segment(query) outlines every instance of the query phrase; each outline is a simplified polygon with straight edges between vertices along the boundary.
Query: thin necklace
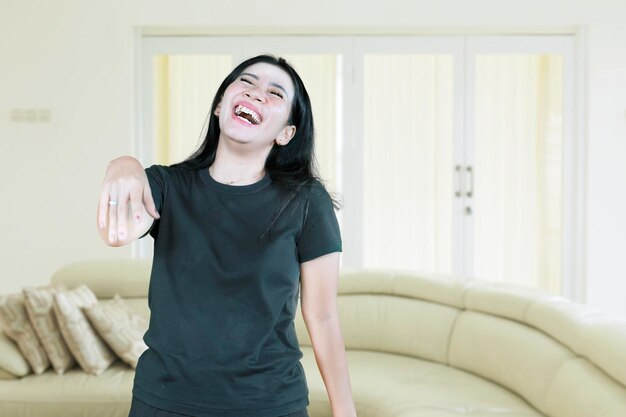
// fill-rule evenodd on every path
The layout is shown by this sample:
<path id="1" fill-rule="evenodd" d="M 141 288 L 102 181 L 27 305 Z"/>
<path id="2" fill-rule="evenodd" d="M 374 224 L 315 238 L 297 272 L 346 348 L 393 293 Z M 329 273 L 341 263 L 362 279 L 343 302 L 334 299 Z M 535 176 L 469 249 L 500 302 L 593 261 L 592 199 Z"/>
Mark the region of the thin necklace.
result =
<path id="1" fill-rule="evenodd" d="M 245 179 L 240 179 L 238 180 L 229 181 L 225 182 L 229 185 L 230 185 L 236 182 L 239 182 Z M 215 179 L 211 170 L 212 167 L 209 167 L 209 172 L 211 176 L 211 177 Z M 253 179 L 257 179 L 261 177 L 261 174 L 257 174 Z"/>

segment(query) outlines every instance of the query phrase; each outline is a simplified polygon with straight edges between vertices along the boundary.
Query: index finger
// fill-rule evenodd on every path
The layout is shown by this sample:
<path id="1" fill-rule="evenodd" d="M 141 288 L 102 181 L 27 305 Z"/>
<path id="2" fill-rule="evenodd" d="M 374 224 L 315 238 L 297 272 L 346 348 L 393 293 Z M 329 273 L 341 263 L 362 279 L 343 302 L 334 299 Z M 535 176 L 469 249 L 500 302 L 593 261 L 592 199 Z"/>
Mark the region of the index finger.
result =
<path id="1" fill-rule="evenodd" d="M 149 183 L 146 183 L 144 188 L 143 197 L 143 201 L 147 212 L 155 219 L 159 219 L 160 215 L 156 208 L 155 203 L 153 199 L 151 189 Z"/>

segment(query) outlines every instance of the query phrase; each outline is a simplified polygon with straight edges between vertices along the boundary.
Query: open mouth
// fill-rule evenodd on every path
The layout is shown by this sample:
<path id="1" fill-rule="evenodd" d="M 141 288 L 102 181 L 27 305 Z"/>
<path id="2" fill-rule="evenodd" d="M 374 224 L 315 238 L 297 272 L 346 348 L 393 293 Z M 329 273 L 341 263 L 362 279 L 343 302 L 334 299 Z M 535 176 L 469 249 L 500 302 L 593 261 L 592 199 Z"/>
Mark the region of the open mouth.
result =
<path id="1" fill-rule="evenodd" d="M 233 111 L 236 116 L 250 124 L 256 125 L 261 123 L 262 119 L 261 119 L 260 115 L 253 110 L 248 108 L 243 105 L 237 105 Z"/>

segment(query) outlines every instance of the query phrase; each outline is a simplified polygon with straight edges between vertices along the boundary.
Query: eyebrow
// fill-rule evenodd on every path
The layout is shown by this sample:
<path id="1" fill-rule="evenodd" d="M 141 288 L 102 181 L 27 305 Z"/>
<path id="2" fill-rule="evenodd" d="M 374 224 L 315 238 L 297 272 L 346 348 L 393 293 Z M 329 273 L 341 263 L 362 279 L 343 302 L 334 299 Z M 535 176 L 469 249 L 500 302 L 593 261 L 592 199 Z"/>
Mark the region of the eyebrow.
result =
<path id="1" fill-rule="evenodd" d="M 278 88 L 282 90 L 288 98 L 289 95 L 285 89 L 284 87 L 279 84 L 274 83 L 270 83 L 270 85 Z M 257 75 L 249 73 L 244 72 L 240 74 L 241 76 L 245 75 L 250 76 L 257 80 L 257 82 L 259 78 Z"/>

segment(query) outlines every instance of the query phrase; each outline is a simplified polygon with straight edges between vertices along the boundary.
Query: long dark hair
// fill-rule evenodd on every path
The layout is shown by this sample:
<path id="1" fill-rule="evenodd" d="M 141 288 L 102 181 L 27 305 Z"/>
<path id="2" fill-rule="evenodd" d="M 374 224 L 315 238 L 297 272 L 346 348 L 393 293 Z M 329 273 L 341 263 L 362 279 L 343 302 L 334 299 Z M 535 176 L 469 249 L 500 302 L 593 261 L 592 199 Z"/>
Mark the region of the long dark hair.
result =
<path id="1" fill-rule="evenodd" d="M 184 161 L 171 165 L 172 167 L 179 166 L 189 169 L 208 169 L 215 160 L 220 133 L 219 119 L 214 113 L 217 106 L 227 87 L 236 80 L 247 67 L 257 63 L 266 63 L 274 65 L 282 69 L 290 76 L 293 83 L 295 92 L 289 117 L 288 123 L 296 126 L 296 133 L 286 146 L 274 144 L 265 161 L 265 170 L 270 176 L 273 182 L 284 191 L 283 203 L 276 212 L 272 220 L 260 238 L 271 232 L 272 228 L 281 214 L 297 196 L 302 188 L 309 188 L 318 182 L 330 196 L 333 206 L 337 210 L 341 208 L 340 201 L 327 190 L 325 182 L 320 176 L 314 151 L 314 127 L 312 111 L 310 100 L 303 82 L 295 70 L 285 59 L 267 54 L 263 54 L 247 59 L 236 66 L 220 85 L 214 97 L 210 111 L 207 116 L 209 119 L 207 133 L 199 148 Z M 305 219 L 308 212 L 308 199 L 307 197 L 304 212 Z"/>

